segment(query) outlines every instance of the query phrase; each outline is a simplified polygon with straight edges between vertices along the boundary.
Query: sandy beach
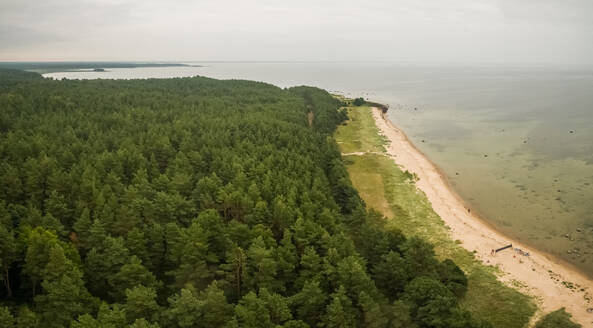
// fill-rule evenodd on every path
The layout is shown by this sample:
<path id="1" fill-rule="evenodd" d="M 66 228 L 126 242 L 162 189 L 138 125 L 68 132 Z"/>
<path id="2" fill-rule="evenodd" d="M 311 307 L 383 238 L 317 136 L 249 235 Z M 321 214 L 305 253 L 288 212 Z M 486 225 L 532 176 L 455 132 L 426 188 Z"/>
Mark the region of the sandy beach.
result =
<path id="1" fill-rule="evenodd" d="M 593 281 L 569 266 L 563 264 L 553 257 L 526 246 L 503 235 L 467 209 L 463 201 L 449 185 L 437 167 L 424 156 L 408 139 L 405 134 L 387 119 L 378 108 L 373 108 L 373 116 L 379 130 L 390 142 L 386 147 L 388 155 L 402 168 L 416 174 L 419 178 L 416 184 L 419 189 L 424 192 L 436 212 L 450 228 L 451 239 L 462 241 L 462 246 L 471 251 L 476 251 L 476 257 L 488 265 L 498 266 L 503 273 L 500 279 L 506 283 L 517 281 L 526 286 L 520 290 L 536 297 L 539 307 L 536 317 L 563 307 L 573 316 L 573 320 L 586 327 L 593 327 L 593 314 L 587 311 L 593 307 L 590 296 L 593 291 Z M 510 244 L 514 246 L 492 255 L 491 251 Z M 515 248 L 528 252 L 529 256 L 520 254 Z M 575 288 L 568 288 L 572 283 Z"/>

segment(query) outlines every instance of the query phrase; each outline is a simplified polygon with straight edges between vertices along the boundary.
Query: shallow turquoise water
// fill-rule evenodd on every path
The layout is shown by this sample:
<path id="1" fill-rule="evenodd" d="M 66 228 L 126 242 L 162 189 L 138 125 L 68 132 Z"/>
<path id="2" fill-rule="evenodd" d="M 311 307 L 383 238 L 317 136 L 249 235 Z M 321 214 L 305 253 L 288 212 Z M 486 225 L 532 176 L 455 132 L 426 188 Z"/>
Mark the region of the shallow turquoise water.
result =
<path id="1" fill-rule="evenodd" d="M 406 132 L 415 145 L 444 171 L 452 185 L 472 208 L 498 229 L 511 236 L 567 260 L 593 277 L 593 69 L 529 68 L 429 66 L 371 63 L 200 63 L 206 67 L 187 67 L 116 69 L 105 73 L 87 72 L 54 73 L 45 75 L 60 78 L 140 78 L 202 75 L 222 79 L 237 78 L 264 81 L 284 87 L 306 84 L 344 93 L 350 96 L 359 96 L 390 104 L 390 118 Z"/>

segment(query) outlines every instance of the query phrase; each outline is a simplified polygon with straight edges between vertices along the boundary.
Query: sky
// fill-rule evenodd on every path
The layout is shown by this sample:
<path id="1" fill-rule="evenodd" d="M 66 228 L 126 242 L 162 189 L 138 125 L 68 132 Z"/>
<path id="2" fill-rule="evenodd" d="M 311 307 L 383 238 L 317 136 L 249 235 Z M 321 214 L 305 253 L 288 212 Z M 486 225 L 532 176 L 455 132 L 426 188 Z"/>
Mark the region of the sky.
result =
<path id="1" fill-rule="evenodd" d="M 0 0 L 0 61 L 91 61 L 95 60 L 150 61 L 378 61 L 489 64 L 579 65 L 593 66 L 593 0 L 297 0 L 67 0 Z"/>

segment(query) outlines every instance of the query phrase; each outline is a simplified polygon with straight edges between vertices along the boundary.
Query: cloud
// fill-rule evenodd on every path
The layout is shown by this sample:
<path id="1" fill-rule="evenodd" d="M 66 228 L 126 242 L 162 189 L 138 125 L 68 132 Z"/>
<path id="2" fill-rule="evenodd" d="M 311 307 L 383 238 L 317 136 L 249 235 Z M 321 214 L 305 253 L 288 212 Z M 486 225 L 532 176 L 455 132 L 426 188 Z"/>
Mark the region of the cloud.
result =
<path id="1" fill-rule="evenodd" d="M 20 26 L 0 25 L 0 43 L 3 48 L 17 48 L 28 47 L 32 45 L 36 45 L 58 42 L 65 40 L 60 35 Z"/>
<path id="2" fill-rule="evenodd" d="M 1 0 L 0 5 L 0 20 L 3 33 L 0 60 L 17 60 L 21 58 L 51 58 L 69 60 L 315 60 L 380 60 L 434 62 L 561 63 L 593 64 L 593 45 L 589 13 L 593 12 L 593 1 L 587 0 L 368 0 L 284 0 L 184 0 L 170 1 L 148 0 Z"/>
<path id="3" fill-rule="evenodd" d="M 570 25 L 586 25 L 593 26 L 592 13 L 593 15 L 593 1 L 589 0 L 519 0 L 500 0 L 500 6 L 504 15 L 509 18 L 527 21 L 533 21 L 544 24 L 551 24 L 560 23 Z"/>

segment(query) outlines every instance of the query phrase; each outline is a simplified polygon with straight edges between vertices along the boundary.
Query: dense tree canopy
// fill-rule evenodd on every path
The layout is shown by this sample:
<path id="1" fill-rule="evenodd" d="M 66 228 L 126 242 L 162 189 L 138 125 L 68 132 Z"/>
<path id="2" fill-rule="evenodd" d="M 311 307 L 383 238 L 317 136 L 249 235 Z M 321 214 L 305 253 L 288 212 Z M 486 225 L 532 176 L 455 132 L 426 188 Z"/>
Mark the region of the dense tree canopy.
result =
<path id="1" fill-rule="evenodd" d="M 282 89 L 264 83 L 193 78 L 134 80 L 53 81 L 14 71 L 0 71 L 0 278 L 0 327 L 362 327 L 489 327 L 457 306 L 468 284 L 465 275 L 452 261 L 437 261 L 431 245 L 418 238 L 405 238 L 401 232 L 384 228 L 380 215 L 368 211 L 351 182 L 331 133 L 346 117 L 340 103 L 323 90 L 306 87 Z"/>

